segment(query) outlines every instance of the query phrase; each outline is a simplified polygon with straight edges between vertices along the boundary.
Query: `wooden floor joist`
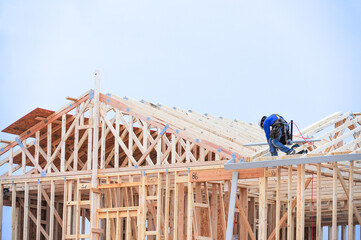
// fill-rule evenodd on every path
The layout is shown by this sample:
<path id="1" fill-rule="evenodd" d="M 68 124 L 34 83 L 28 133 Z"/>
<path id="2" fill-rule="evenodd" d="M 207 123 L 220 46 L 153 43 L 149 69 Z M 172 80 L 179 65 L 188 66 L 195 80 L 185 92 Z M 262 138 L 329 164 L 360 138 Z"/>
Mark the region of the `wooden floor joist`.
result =
<path id="1" fill-rule="evenodd" d="M 102 94 L 99 90 L 99 72 L 95 72 L 95 89 L 87 92 L 78 98 L 69 98 L 70 102 L 56 112 L 43 109 L 36 109 L 2 131 L 17 136 L 12 140 L 2 140 L 0 148 L 0 168 L 4 172 L 0 177 L 0 240 L 4 235 L 1 223 L 8 221 L 11 225 L 11 239 L 89 239 L 186 240 L 207 239 L 226 239 L 227 233 L 231 240 L 236 235 L 238 239 L 309 239 L 321 239 L 323 226 L 335 240 L 338 236 L 338 226 L 345 239 L 347 226 L 349 239 L 353 239 L 356 225 L 361 224 L 361 113 L 335 113 L 301 130 L 302 135 L 321 140 L 312 144 L 304 143 L 296 150 L 308 149 L 308 154 L 303 155 L 271 157 L 267 146 L 243 146 L 248 143 L 265 141 L 264 132 L 255 124 L 247 124 L 237 120 L 232 120 L 142 101 L 138 102 L 127 97 L 120 98 L 112 94 Z M 3 206 L 11 207 L 11 216 L 3 216 Z M 234 174 L 236 180 L 231 184 Z"/>

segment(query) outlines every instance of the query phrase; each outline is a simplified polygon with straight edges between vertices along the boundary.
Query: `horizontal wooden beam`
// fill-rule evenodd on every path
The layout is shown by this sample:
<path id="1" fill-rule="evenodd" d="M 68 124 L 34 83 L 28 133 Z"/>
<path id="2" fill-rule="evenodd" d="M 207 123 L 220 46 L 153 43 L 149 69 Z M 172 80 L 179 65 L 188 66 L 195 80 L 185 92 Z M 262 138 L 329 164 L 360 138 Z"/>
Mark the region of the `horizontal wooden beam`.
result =
<path id="1" fill-rule="evenodd" d="M 224 169 L 220 168 L 221 169 L 200 170 L 197 170 L 191 171 L 191 182 L 197 182 L 212 181 L 231 180 L 232 178 L 232 171 L 228 171 Z M 246 179 L 264 177 L 264 170 L 260 168 L 255 168 L 257 169 L 252 169 L 238 170 L 238 178 L 241 179 Z"/>

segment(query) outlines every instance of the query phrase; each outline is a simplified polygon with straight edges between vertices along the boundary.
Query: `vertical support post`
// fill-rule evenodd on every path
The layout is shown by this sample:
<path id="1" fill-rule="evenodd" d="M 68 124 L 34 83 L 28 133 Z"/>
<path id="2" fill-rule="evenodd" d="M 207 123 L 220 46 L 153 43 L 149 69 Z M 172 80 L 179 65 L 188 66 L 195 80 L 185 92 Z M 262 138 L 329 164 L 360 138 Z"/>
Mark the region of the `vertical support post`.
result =
<path id="1" fill-rule="evenodd" d="M 248 231 L 250 230 L 248 219 L 248 189 L 244 187 L 241 187 L 239 193 L 239 197 L 238 206 L 240 215 L 239 223 L 240 221 L 239 228 L 239 239 L 248 239 L 249 233 Z M 254 237 L 253 235 L 251 238 Z"/>
<path id="2" fill-rule="evenodd" d="M 0 184 L 0 240 L 2 240 L 2 230 L 3 214 L 3 196 L 4 198 L 3 192 L 4 188 L 3 190 L 3 184 Z"/>
<path id="3" fill-rule="evenodd" d="M 317 213 L 316 228 L 316 240 L 321 240 L 321 234 L 322 230 L 321 221 L 321 164 L 317 164 L 317 199 L 316 208 Z"/>
<path id="4" fill-rule="evenodd" d="M 333 163 L 333 185 L 332 210 L 332 238 L 333 240 L 337 240 L 338 236 L 337 216 L 337 163 Z"/>
<path id="5" fill-rule="evenodd" d="M 94 110 L 94 134 L 93 147 L 92 182 L 92 188 L 97 188 L 98 186 L 97 176 L 98 168 L 98 152 L 99 142 L 98 144 L 99 136 L 99 79 L 100 75 L 99 71 L 95 71 L 95 87 Z M 97 228 L 97 224 L 96 217 L 97 213 L 96 212 L 98 205 L 98 198 L 97 194 L 93 191 L 91 191 L 91 213 L 90 220 L 91 236 L 90 240 L 96 240 L 97 234 L 92 230 L 96 228 Z"/>
<path id="6" fill-rule="evenodd" d="M 175 181 L 174 188 L 174 222 L 173 227 L 174 225 L 173 234 L 173 239 L 176 240 L 178 239 L 178 220 L 179 202 L 179 187 L 177 182 L 178 172 L 175 172 L 175 178 L 174 176 Z"/>
<path id="7" fill-rule="evenodd" d="M 200 147 L 200 152 L 199 161 L 205 161 L 205 151 L 204 147 Z"/>
<path id="8" fill-rule="evenodd" d="M 170 175 L 167 171 L 166 173 L 166 178 L 165 201 L 165 216 L 164 233 L 164 240 L 169 240 L 169 231 L 168 233 L 169 225 L 169 217 L 170 199 Z"/>
<path id="9" fill-rule="evenodd" d="M 255 197 L 250 197 L 249 206 L 248 217 L 249 215 L 249 222 L 251 226 L 253 233 L 256 234 L 256 226 L 255 222 L 256 218 L 255 216 L 256 212 L 255 205 Z"/>
<path id="10" fill-rule="evenodd" d="M 259 238 L 257 239 L 262 240 L 266 240 L 267 238 L 267 195 L 268 181 L 267 177 L 260 177 L 259 180 Z"/>
<path id="11" fill-rule="evenodd" d="M 188 206 L 187 213 L 187 240 L 192 240 L 192 226 L 193 213 L 192 215 L 193 209 L 193 183 L 189 180 L 191 180 L 191 176 L 189 172 L 188 174 L 188 201 L 187 208 Z"/>
<path id="12" fill-rule="evenodd" d="M 176 137 L 174 132 L 171 137 L 171 163 L 173 163 L 171 164 L 176 163 Z"/>
<path id="13" fill-rule="evenodd" d="M 88 138 L 88 146 L 87 163 L 87 169 L 90 170 L 91 170 L 92 162 L 92 149 L 93 133 L 93 129 L 95 129 L 95 126 L 93 124 L 93 106 L 89 106 L 89 121 Z"/>
<path id="14" fill-rule="evenodd" d="M 23 239 L 26 240 L 28 239 L 29 231 L 28 232 L 29 212 L 29 183 L 27 182 L 25 182 L 24 201 L 24 215 L 23 232 Z"/>
<path id="15" fill-rule="evenodd" d="M 212 187 L 211 206 L 211 226 L 213 235 L 213 239 L 217 239 L 218 231 L 217 233 L 218 219 L 218 195 L 217 184 L 213 183 L 212 182 Z"/>
<path id="16" fill-rule="evenodd" d="M 159 240 L 161 239 L 161 218 L 162 200 L 162 174 L 158 172 L 157 192 L 157 212 L 156 229 L 157 233 L 156 235 L 156 239 Z"/>
<path id="17" fill-rule="evenodd" d="M 148 138 L 149 134 L 148 129 L 148 123 L 144 121 L 143 128 L 143 151 L 146 151 L 148 147 Z M 131 166 L 131 161 L 127 161 L 129 162 L 129 166 Z"/>
<path id="18" fill-rule="evenodd" d="M 349 166 L 350 164 L 349 175 L 349 186 L 348 213 L 348 240 L 353 240 L 354 238 L 354 233 L 353 216 L 354 218 L 353 210 L 354 204 L 353 200 L 353 196 L 354 174 L 354 162 L 352 161 L 350 161 Z"/>
<path id="19" fill-rule="evenodd" d="M 146 223 L 147 219 L 146 218 L 147 214 L 146 197 L 147 193 L 146 184 L 146 176 L 144 171 L 141 177 L 141 187 L 139 193 L 140 198 L 139 205 L 140 222 L 139 227 L 140 231 L 138 236 L 140 240 L 144 240 L 146 235 L 147 224 Z"/>
<path id="20" fill-rule="evenodd" d="M 161 137 L 158 142 L 155 148 L 156 148 L 157 155 L 156 160 L 156 164 L 159 165 L 161 164 L 160 159 L 161 161 L 162 153 L 162 137 Z M 160 129 L 158 129 L 158 135 L 160 134 L 162 130 Z"/>
<path id="21" fill-rule="evenodd" d="M 297 232 L 296 239 L 299 240 L 304 240 L 304 227 L 305 197 L 305 164 L 301 164 L 297 166 L 297 176 L 298 180 L 297 187 Z"/>
<path id="22" fill-rule="evenodd" d="M 54 238 L 54 210 L 55 188 L 55 184 L 54 180 L 51 180 L 51 185 L 50 202 L 50 218 L 49 225 L 50 223 L 49 232 L 49 240 L 53 240 Z"/>
<path id="23" fill-rule="evenodd" d="M 40 131 L 37 131 L 35 135 L 35 161 L 38 165 L 39 163 L 39 157 L 40 141 Z"/>
<path id="24" fill-rule="evenodd" d="M 17 235 L 16 232 L 16 227 L 18 223 L 17 224 L 16 211 L 17 211 L 16 206 L 16 185 L 14 182 L 12 185 L 12 196 L 11 200 L 12 212 L 11 221 L 12 219 L 11 226 L 11 240 L 16 240 Z"/>
<path id="25" fill-rule="evenodd" d="M 11 176 L 12 176 L 13 168 L 13 149 L 12 147 L 9 151 L 9 166 L 8 175 Z"/>
<path id="26" fill-rule="evenodd" d="M 114 139 L 114 166 L 115 168 L 119 168 L 119 145 L 115 137 Z M 116 134 L 119 135 L 120 121 L 120 114 L 119 110 L 116 110 L 116 119 L 115 126 Z"/>
<path id="27" fill-rule="evenodd" d="M 294 239 L 294 224 L 292 214 L 293 210 L 292 205 L 292 166 L 289 166 L 288 169 L 288 212 L 287 223 L 288 221 L 287 228 L 287 239 L 292 240 Z"/>
<path id="28" fill-rule="evenodd" d="M 105 158 L 106 136 L 105 137 L 106 131 L 106 126 L 104 118 L 101 122 L 101 143 L 100 160 L 101 158 L 100 165 L 100 169 L 104 169 L 105 167 Z"/>
<path id="29" fill-rule="evenodd" d="M 178 202 L 179 209 L 177 213 L 175 214 L 178 214 L 178 239 L 183 239 L 184 237 L 184 227 L 185 203 L 185 190 L 184 183 L 179 183 L 179 203 Z"/>
<path id="30" fill-rule="evenodd" d="M 190 143 L 187 139 L 186 141 L 186 162 L 189 163 L 190 161 Z"/>
<path id="31" fill-rule="evenodd" d="M 42 189 L 41 185 L 39 180 L 38 179 L 37 194 L 37 211 L 36 228 L 36 240 L 40 240 L 41 236 L 40 232 L 41 224 L 41 200 L 42 194 L 41 196 Z M 64 203 L 65 205 L 65 202 Z M 63 225 L 64 227 L 64 224 Z"/>
<path id="32" fill-rule="evenodd" d="M 25 174 L 26 172 L 26 155 L 24 151 L 22 151 L 22 174 Z M 25 139 L 22 143 L 26 148 L 26 141 Z"/>
<path id="33" fill-rule="evenodd" d="M 133 145 L 134 141 L 133 136 L 134 132 L 133 134 L 133 126 L 134 122 L 133 117 L 132 115 L 128 115 L 129 117 L 129 124 L 128 141 L 128 146 L 129 152 L 130 152 L 132 156 L 133 154 Z"/>
<path id="34" fill-rule="evenodd" d="M 65 236 L 67 232 L 67 206 L 68 192 L 66 178 L 64 178 L 64 187 L 63 194 L 64 192 L 63 203 L 63 211 L 62 234 L 62 239 L 65 239 Z"/>
<path id="35" fill-rule="evenodd" d="M 74 135 L 74 158 L 73 170 L 76 171 L 78 170 L 78 154 L 79 146 L 78 148 L 79 140 L 79 119 L 76 118 L 74 121 L 77 121 L 75 122 Z M 78 105 L 76 113 L 79 114 L 79 107 Z"/>
<path id="36" fill-rule="evenodd" d="M 280 199 L 281 181 L 281 168 L 279 167 L 277 167 L 277 173 L 276 198 L 276 240 L 280 240 L 280 225 L 279 227 L 280 219 L 280 210 L 281 212 L 280 203 Z"/>
<path id="37" fill-rule="evenodd" d="M 49 123 L 47 127 L 47 161 L 50 161 L 51 157 L 52 138 L 52 123 Z M 48 173 L 52 172 L 51 171 L 51 164 L 47 170 Z"/>
<path id="38" fill-rule="evenodd" d="M 61 147 L 61 166 L 60 171 L 63 172 L 65 171 L 65 161 L 66 141 L 64 141 Z M 62 141 L 65 137 L 66 131 L 66 115 L 65 113 L 62 117 L 62 121 L 61 136 Z"/>
<path id="39" fill-rule="evenodd" d="M 238 173 L 239 172 L 236 171 L 232 172 L 231 191 L 230 196 L 228 214 L 227 226 L 226 235 L 226 240 L 232 240 L 233 238 L 234 217 L 235 215 L 235 208 L 237 193 Z"/>

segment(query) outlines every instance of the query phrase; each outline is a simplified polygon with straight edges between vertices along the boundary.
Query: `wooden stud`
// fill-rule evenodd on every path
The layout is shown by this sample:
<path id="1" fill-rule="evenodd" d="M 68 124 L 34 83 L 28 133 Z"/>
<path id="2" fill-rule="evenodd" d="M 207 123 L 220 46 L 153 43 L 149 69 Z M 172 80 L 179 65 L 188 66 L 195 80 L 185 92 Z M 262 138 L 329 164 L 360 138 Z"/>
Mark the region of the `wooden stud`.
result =
<path id="1" fill-rule="evenodd" d="M 0 184 L 0 240 L 2 240 L 2 232 L 3 216 L 3 204 L 4 192 L 4 188 L 3 184 Z"/>
<path id="2" fill-rule="evenodd" d="M 337 240 L 338 238 L 338 234 L 337 215 L 337 172 L 336 167 L 337 169 L 337 164 L 336 162 L 332 164 L 334 168 L 333 171 L 333 188 L 332 207 L 332 238 L 333 240 Z"/>
<path id="3" fill-rule="evenodd" d="M 117 142 L 114 138 L 114 166 L 115 168 L 119 168 L 119 144 L 117 144 Z M 120 123 L 120 114 L 118 110 L 116 111 L 116 115 L 115 130 L 117 135 L 119 135 Z"/>
<path id="4" fill-rule="evenodd" d="M 79 119 L 76 118 L 74 121 L 75 121 L 74 134 L 74 151 L 73 170 L 76 171 L 78 170 L 78 160 L 79 142 Z M 79 105 L 77 108 L 77 114 L 79 114 Z M 83 117 L 83 114 L 82 115 Z"/>
<path id="5" fill-rule="evenodd" d="M 98 151 L 99 143 L 98 145 L 99 133 L 99 78 L 99 71 L 95 71 L 95 85 L 94 108 L 94 129 L 93 144 L 93 148 L 92 177 L 92 188 L 97 188 L 98 186 Z M 98 207 L 99 202 L 98 201 L 98 194 L 97 194 L 92 191 L 91 192 L 91 202 L 90 225 L 90 229 L 94 229 L 98 228 L 97 224 L 96 215 L 96 211 Z M 96 232 L 91 231 L 91 233 L 90 240 L 96 240 L 97 236 Z"/>
<path id="6" fill-rule="evenodd" d="M 39 164 L 39 158 L 40 152 L 39 154 L 40 148 L 40 131 L 37 131 L 35 135 L 35 156 L 34 158 L 36 163 Z"/>
<path id="7" fill-rule="evenodd" d="M 184 239 L 184 227 L 185 205 L 185 192 L 184 183 L 179 183 L 178 186 L 179 196 L 179 200 L 178 204 L 179 208 L 178 212 L 175 213 L 178 214 L 178 226 L 177 224 L 178 232 L 178 238 L 176 239 Z"/>
<path id="8" fill-rule="evenodd" d="M 65 171 L 65 161 L 66 145 L 65 137 L 66 133 L 66 115 L 65 113 L 62 117 L 62 123 L 61 134 L 61 138 L 64 142 L 61 146 L 61 166 L 60 171 L 63 172 Z"/>
<path id="9" fill-rule="evenodd" d="M 162 174 L 158 172 L 157 192 L 157 218 L 156 229 L 157 233 L 156 235 L 156 239 L 159 240 L 161 239 L 161 220 L 162 196 Z"/>
<path id="10" fill-rule="evenodd" d="M 305 197 L 305 165 L 301 164 L 297 166 L 297 217 L 297 230 L 296 239 L 299 240 L 304 240 L 304 227 Z"/>
<path id="11" fill-rule="evenodd" d="M 45 159 L 49 162 L 51 158 L 52 141 L 52 123 L 50 123 L 47 127 L 47 159 Z M 49 173 L 51 172 L 51 168 L 50 166 L 47 170 L 48 174 Z"/>
<path id="12" fill-rule="evenodd" d="M 189 174 L 188 179 L 188 192 L 187 197 L 188 195 L 187 206 L 187 240 L 192 240 L 192 222 L 193 216 L 192 218 L 193 206 L 193 184 L 190 180 L 191 178 Z"/>
<path id="13" fill-rule="evenodd" d="M 27 182 L 25 183 L 24 192 L 24 212 L 23 229 L 23 239 L 26 240 L 28 239 L 29 233 L 29 227 L 28 229 L 29 224 L 27 223 L 29 223 L 28 219 L 29 215 L 29 183 Z"/>
<path id="14" fill-rule="evenodd" d="M 279 167 L 277 167 L 277 175 L 276 192 L 276 240 L 280 240 L 280 217 L 281 205 L 280 201 L 281 181 L 281 168 Z"/>
<path id="15" fill-rule="evenodd" d="M 22 151 L 22 174 L 26 174 L 26 155 L 24 151 Z M 25 139 L 22 143 L 25 147 L 26 145 L 26 141 Z"/>
<path id="16" fill-rule="evenodd" d="M 93 132 L 94 127 L 93 123 L 93 108 L 91 105 L 89 108 L 89 125 L 93 127 L 88 129 L 88 137 L 87 160 L 87 169 L 89 170 L 93 169 L 91 168 L 92 164 L 92 157 L 93 153 L 92 152 Z"/>
<path id="17" fill-rule="evenodd" d="M 354 213 L 353 215 L 354 203 L 354 186 L 353 188 L 354 182 L 354 162 L 352 161 L 350 161 L 349 166 L 350 164 L 349 175 L 349 190 L 348 209 L 348 240 L 353 240 L 354 238 L 354 228 L 353 221 Z"/>
<path id="18" fill-rule="evenodd" d="M 41 210 L 42 206 L 41 201 L 42 201 L 41 197 L 42 187 L 40 183 L 40 181 L 38 181 L 37 190 L 37 209 L 36 226 L 36 240 L 40 240 L 41 238 L 40 227 L 41 229 Z"/>
<path id="19" fill-rule="evenodd" d="M 11 176 L 12 176 L 13 170 L 13 148 L 11 148 L 9 152 L 9 166 L 8 175 Z"/>
<path id="20" fill-rule="evenodd" d="M 316 228 L 316 240 L 321 240 L 322 238 L 321 231 L 322 233 L 321 217 L 322 219 L 321 212 L 321 174 L 321 163 L 317 164 L 317 197 L 316 209 L 317 213 Z"/>
<path id="21" fill-rule="evenodd" d="M 16 185 L 14 182 L 12 185 L 12 190 L 11 205 L 12 209 L 11 222 L 11 240 L 16 240 L 17 236 L 16 232 L 16 228 L 18 224 L 17 221 L 16 216 L 17 212 L 16 214 L 17 209 L 16 204 Z"/>
<path id="22" fill-rule="evenodd" d="M 211 225 L 213 237 L 213 239 L 217 239 L 218 231 L 217 233 L 218 223 L 218 195 L 217 184 L 213 183 L 212 182 L 212 186 L 211 205 Z"/>
<path id="23" fill-rule="evenodd" d="M 178 239 L 178 221 L 179 203 L 179 187 L 177 182 L 178 172 L 175 172 L 175 178 L 174 195 L 174 222 L 173 227 L 174 225 L 173 234 L 173 239 Z"/>
<path id="24" fill-rule="evenodd" d="M 259 228 L 258 233 L 259 231 L 258 238 L 260 240 L 266 240 L 267 238 L 267 196 L 268 178 L 266 177 L 260 177 L 259 180 Z"/>
<path id="25" fill-rule="evenodd" d="M 49 231 L 49 240 L 53 240 L 54 238 L 54 211 L 55 193 L 55 183 L 53 179 L 51 182 L 51 186 L 50 203 L 50 217 L 49 226 L 50 224 Z"/>
<path id="26" fill-rule="evenodd" d="M 167 171 L 166 173 L 166 177 L 165 192 L 165 216 L 164 233 L 164 240 L 169 240 L 169 221 L 170 213 L 169 215 L 170 205 L 170 175 Z"/>

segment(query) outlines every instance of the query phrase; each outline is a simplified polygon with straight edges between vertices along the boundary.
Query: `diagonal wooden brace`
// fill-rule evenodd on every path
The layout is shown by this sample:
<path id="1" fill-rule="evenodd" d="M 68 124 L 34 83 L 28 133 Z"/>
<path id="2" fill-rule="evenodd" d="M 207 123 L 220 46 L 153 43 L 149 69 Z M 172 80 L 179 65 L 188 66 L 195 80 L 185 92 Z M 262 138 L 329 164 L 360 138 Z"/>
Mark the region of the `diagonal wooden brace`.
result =
<path id="1" fill-rule="evenodd" d="M 286 221 L 288 217 L 288 211 L 293 211 L 294 207 L 295 208 L 297 202 L 297 198 L 296 196 L 292 202 L 292 209 L 287 209 L 289 210 L 285 212 L 280 220 L 279 226 L 276 226 L 276 227 L 272 232 L 269 237 L 268 240 L 272 240 L 275 239 L 276 231 L 283 227 L 286 222 Z M 305 183 L 305 190 L 306 190 L 310 183 L 312 179 L 310 178 L 308 178 Z"/>
<path id="2" fill-rule="evenodd" d="M 21 141 L 17 138 L 16 137 L 16 142 L 17 142 L 21 149 L 26 155 L 34 165 L 34 166 L 40 173 L 42 170 L 42 169 L 40 165 L 36 162 L 34 158 L 31 154 L 24 146 Z"/>
<path id="3" fill-rule="evenodd" d="M 348 200 L 349 200 L 349 192 L 345 182 L 341 173 L 338 167 L 336 165 L 335 169 L 337 173 L 339 180 L 342 186 Z M 359 224 L 361 225 L 361 217 L 354 203 L 353 202 L 353 207 L 354 213 L 356 217 Z"/>
<path id="4" fill-rule="evenodd" d="M 138 165 L 142 164 L 147 156 L 149 155 L 152 150 L 153 150 L 157 143 L 165 133 L 169 126 L 169 124 L 167 124 L 159 134 L 152 144 L 151 145 L 147 150 L 141 157 L 138 162 Z"/>
<path id="5" fill-rule="evenodd" d="M 103 110 L 101 110 L 100 113 L 103 119 L 110 130 L 114 136 L 114 137 L 119 145 L 120 145 L 126 154 L 129 159 L 136 165 L 137 163 L 132 154 L 129 150 L 125 145 L 123 141 L 119 136 L 110 121 L 106 116 Z"/>

